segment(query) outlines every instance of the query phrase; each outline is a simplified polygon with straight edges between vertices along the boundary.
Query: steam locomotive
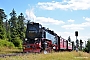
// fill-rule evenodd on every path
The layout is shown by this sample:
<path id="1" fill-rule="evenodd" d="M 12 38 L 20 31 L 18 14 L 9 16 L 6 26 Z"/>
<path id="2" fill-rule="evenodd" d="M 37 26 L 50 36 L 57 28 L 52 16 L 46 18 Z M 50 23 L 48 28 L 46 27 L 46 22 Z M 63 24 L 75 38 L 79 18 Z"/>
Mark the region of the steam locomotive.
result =
<path id="1" fill-rule="evenodd" d="M 56 51 L 66 51 L 64 50 L 68 51 L 66 50 L 71 51 L 73 50 L 73 43 L 68 41 L 68 40 L 65 39 L 60 36 L 57 35 L 54 31 L 50 30 L 47 28 L 47 30 L 44 26 L 43 28 L 42 25 L 38 23 L 32 22 L 28 22 L 27 24 L 26 35 L 24 36 L 26 36 L 23 42 L 23 52 L 33 52 L 37 53 L 35 52 L 39 53 L 45 50 L 45 51 L 50 52 L 53 50 Z"/>

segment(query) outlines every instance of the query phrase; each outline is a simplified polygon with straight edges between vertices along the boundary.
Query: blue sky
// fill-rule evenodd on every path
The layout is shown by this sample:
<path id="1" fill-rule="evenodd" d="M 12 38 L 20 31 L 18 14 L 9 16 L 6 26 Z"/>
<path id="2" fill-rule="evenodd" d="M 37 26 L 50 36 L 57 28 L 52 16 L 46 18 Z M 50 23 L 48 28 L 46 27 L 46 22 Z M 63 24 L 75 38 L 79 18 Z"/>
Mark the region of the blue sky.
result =
<path id="1" fill-rule="evenodd" d="M 90 0 L 1 0 L 0 3 L 0 8 L 3 8 L 8 16 L 8 20 L 9 18 L 9 13 L 12 11 L 13 7 L 16 11 L 17 15 L 19 15 L 22 11 L 23 13 L 26 18 L 26 20 L 30 20 L 29 19 L 32 21 L 38 22 L 42 24 L 44 26 L 55 31 L 59 36 L 61 36 L 66 39 L 69 37 L 67 36 L 71 36 L 71 38 L 74 42 L 75 40 L 75 31 L 78 31 L 79 33 L 78 39 L 80 40 L 81 39 L 84 41 L 88 39 L 89 37 L 90 39 L 90 27 L 89 29 L 90 25 Z"/>

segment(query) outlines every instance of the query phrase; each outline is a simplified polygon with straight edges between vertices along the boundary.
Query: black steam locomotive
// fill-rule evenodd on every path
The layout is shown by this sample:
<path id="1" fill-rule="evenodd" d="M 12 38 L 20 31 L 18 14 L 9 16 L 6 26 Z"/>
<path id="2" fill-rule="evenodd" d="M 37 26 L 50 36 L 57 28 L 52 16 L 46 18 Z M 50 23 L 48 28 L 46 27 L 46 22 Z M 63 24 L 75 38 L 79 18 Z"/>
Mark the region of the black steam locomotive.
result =
<path id="1" fill-rule="evenodd" d="M 23 42 L 23 52 L 41 52 L 45 50 L 49 52 L 53 50 L 56 51 L 65 50 L 69 50 L 69 51 L 73 50 L 73 46 L 72 42 L 69 42 L 60 36 L 58 36 L 55 32 L 45 28 L 46 27 L 42 27 L 42 25 L 38 23 L 32 22 L 28 22 L 27 25 L 26 33 L 26 37 L 24 41 Z"/>

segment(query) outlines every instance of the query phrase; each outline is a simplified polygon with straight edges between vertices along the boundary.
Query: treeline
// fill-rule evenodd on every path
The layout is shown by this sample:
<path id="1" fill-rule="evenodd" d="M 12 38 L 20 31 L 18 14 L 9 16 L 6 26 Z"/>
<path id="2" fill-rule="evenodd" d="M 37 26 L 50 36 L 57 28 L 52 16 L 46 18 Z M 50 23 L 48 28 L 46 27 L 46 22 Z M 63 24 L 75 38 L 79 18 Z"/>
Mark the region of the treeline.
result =
<path id="1" fill-rule="evenodd" d="M 22 41 L 24 39 L 25 35 L 25 29 L 26 31 L 25 23 L 24 22 L 25 18 L 23 14 L 24 13 L 19 13 L 21 14 L 17 16 L 16 11 L 13 9 L 9 15 L 10 15 L 10 18 L 8 19 L 6 14 L 5 13 L 4 9 L 0 9 L 0 40 L 5 40 L 9 42 L 12 42 L 13 43 L 15 47 L 21 47 Z"/>
<path id="2" fill-rule="evenodd" d="M 86 44 L 84 50 L 83 48 L 84 51 L 89 53 L 90 51 L 90 39 L 88 39 L 87 43 L 84 44 Z"/>

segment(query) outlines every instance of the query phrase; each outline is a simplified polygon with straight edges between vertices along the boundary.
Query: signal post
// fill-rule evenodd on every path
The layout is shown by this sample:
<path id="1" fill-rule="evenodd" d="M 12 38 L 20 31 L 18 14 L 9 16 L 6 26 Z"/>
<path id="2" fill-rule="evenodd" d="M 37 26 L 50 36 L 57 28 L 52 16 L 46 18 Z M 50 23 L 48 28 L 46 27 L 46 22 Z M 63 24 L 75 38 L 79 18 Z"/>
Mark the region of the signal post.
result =
<path id="1" fill-rule="evenodd" d="M 77 40 L 78 32 L 79 31 L 75 31 L 76 41 L 76 52 L 78 52 L 79 42 L 78 38 Z"/>

